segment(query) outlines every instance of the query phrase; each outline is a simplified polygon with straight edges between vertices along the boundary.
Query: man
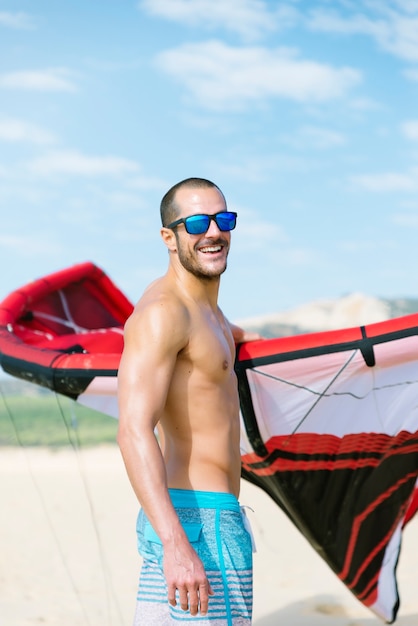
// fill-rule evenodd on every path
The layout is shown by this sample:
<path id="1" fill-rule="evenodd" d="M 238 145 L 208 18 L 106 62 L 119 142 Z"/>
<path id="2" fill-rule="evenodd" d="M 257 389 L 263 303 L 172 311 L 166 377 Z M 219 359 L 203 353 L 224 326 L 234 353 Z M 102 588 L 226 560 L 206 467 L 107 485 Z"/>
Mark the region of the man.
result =
<path id="1" fill-rule="evenodd" d="M 228 211 L 224 196 L 217 186 L 205 179 L 191 178 L 179 183 L 167 192 L 161 203 L 162 238 L 169 252 L 169 266 L 166 274 L 151 284 L 143 294 L 125 328 L 125 345 L 119 369 L 119 403 L 120 407 L 118 441 L 131 483 L 141 505 L 137 526 L 139 550 L 143 558 L 135 621 L 138 626 L 161 626 L 185 621 L 213 626 L 244 626 L 251 623 L 252 601 L 252 568 L 251 539 L 244 525 L 238 499 L 240 484 L 240 438 L 239 401 L 234 367 L 235 343 L 254 338 L 227 321 L 217 304 L 221 275 L 226 269 L 232 230 L 236 223 L 236 214 Z"/>

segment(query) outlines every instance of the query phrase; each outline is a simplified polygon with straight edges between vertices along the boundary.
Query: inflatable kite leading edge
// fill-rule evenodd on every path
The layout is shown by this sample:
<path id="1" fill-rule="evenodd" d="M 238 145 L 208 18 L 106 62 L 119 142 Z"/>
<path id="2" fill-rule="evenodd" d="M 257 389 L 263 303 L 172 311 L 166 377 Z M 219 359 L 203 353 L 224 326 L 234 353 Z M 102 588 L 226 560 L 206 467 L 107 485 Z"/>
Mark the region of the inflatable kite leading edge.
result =
<path id="1" fill-rule="evenodd" d="M 326 562 L 358 599 L 388 624 L 395 621 L 399 605 L 396 576 L 403 527 L 418 509 L 418 318 L 417 314 L 362 327 L 253 342 L 237 346 L 236 370 L 241 404 L 241 453 L 243 478 L 257 485 L 272 497 Z M 91 263 L 83 263 L 49 275 L 13 292 L 0 305 L 0 364 L 4 371 L 14 376 L 48 388 L 117 418 L 117 372 L 123 345 L 123 325 L 134 307 L 101 269 Z"/>

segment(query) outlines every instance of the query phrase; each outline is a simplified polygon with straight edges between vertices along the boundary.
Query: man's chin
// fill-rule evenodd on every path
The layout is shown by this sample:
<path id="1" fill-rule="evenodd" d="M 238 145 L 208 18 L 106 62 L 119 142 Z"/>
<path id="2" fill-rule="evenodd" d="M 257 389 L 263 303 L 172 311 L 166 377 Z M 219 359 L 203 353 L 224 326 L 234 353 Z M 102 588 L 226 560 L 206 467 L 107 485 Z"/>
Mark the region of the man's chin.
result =
<path id="1" fill-rule="evenodd" d="M 191 273 L 202 280 L 210 281 L 219 279 L 219 277 L 225 272 L 227 265 L 226 267 L 226 263 L 224 266 L 215 268 L 206 268 L 202 267 L 196 268 L 187 268 Z"/>

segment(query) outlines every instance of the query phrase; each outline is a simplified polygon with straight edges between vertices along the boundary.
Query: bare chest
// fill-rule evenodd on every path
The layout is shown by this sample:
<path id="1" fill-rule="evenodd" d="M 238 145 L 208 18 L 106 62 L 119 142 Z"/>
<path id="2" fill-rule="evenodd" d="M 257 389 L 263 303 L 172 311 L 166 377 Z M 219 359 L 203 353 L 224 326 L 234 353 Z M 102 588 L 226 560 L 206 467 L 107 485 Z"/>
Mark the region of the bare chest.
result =
<path id="1" fill-rule="evenodd" d="M 195 372 L 207 377 L 208 382 L 213 381 L 218 382 L 229 379 L 234 368 L 235 350 L 235 346 L 229 326 L 225 320 L 221 317 L 202 315 L 196 319 L 190 338 L 188 346 L 179 357 L 184 363 L 188 365 L 191 371 Z"/>

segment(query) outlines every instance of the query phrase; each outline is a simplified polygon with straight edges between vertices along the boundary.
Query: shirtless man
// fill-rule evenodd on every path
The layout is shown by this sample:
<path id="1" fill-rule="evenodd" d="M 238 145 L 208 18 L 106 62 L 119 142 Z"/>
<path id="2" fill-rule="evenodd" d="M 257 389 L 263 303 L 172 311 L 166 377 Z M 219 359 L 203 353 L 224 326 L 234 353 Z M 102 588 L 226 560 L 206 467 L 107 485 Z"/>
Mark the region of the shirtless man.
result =
<path id="1" fill-rule="evenodd" d="M 251 623 L 252 599 L 252 575 L 251 540 L 245 527 L 238 501 L 240 482 L 240 445 L 239 399 L 234 369 L 235 343 L 254 338 L 227 321 L 217 304 L 220 277 L 226 268 L 232 230 L 236 222 L 236 214 L 228 211 L 222 191 L 210 181 L 191 178 L 176 184 L 161 201 L 162 238 L 169 252 L 168 272 L 149 286 L 125 326 L 125 345 L 119 369 L 119 424 L 118 441 L 130 480 L 141 506 L 137 527 L 139 549 L 143 559 L 135 622 L 139 626 L 163 626 L 194 617 L 193 624 L 216 626 L 244 626 Z"/>

